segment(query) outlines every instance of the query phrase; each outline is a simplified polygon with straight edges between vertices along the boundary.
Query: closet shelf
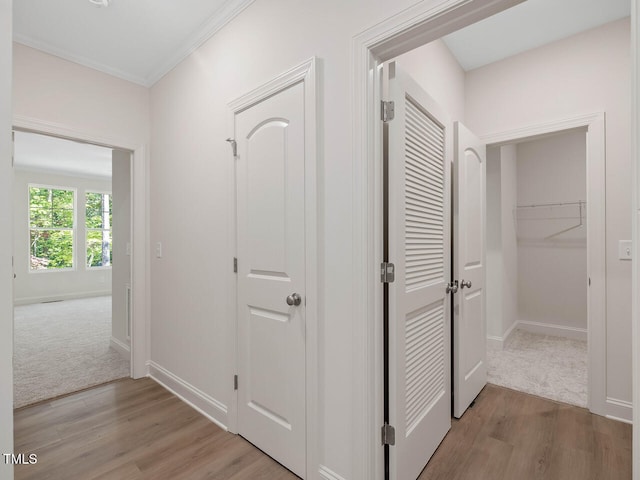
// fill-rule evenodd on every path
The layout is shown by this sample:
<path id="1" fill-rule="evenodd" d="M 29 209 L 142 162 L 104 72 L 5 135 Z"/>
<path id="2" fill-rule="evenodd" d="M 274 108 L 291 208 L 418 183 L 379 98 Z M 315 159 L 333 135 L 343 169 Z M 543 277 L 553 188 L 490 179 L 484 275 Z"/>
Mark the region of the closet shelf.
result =
<path id="1" fill-rule="evenodd" d="M 561 235 L 563 239 L 570 240 L 586 239 L 586 229 L 579 229 L 586 223 L 586 201 L 580 200 L 579 201 L 563 202 L 538 203 L 527 205 L 519 205 L 514 208 L 514 221 L 518 239 L 539 240 L 550 240 Z M 562 235 L 574 231 L 571 235 Z"/>

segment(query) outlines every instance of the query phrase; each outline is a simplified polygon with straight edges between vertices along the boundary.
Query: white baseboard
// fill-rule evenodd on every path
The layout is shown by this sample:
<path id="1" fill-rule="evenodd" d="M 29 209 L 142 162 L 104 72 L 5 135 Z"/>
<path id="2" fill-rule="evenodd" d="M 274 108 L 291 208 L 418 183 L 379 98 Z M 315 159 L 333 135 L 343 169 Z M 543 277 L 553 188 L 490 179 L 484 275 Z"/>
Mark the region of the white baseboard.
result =
<path id="1" fill-rule="evenodd" d="M 104 296 L 108 296 L 111 295 L 111 290 L 104 290 L 100 291 L 97 291 L 78 293 L 42 296 L 15 298 L 14 301 L 14 305 L 25 305 L 66 300 L 85 298 Z"/>
<path id="2" fill-rule="evenodd" d="M 633 424 L 632 420 L 633 416 L 632 413 L 633 407 L 632 402 L 620 400 L 615 398 L 607 397 L 606 400 L 606 417 L 615 420 L 630 424 Z"/>
<path id="3" fill-rule="evenodd" d="M 503 350 L 509 337 L 516 328 L 518 324 L 517 321 L 513 323 L 501 337 L 487 335 L 487 348 L 494 350 Z"/>
<path id="4" fill-rule="evenodd" d="M 116 338 L 111 335 L 110 342 L 110 347 L 112 348 L 122 355 L 125 359 L 130 360 L 131 355 L 130 352 L 130 346 Z"/>
<path id="5" fill-rule="evenodd" d="M 538 322 L 519 320 L 517 323 L 518 329 L 534 333 L 568 338 L 578 340 L 587 341 L 587 329 L 572 327 L 558 325 Z"/>
<path id="6" fill-rule="evenodd" d="M 341 476 L 337 474 L 325 466 L 324 465 L 320 465 L 319 472 L 320 478 L 323 480 L 346 480 Z"/>
<path id="7" fill-rule="evenodd" d="M 149 377 L 177 396 L 186 403 L 226 431 L 227 430 L 227 407 L 222 403 L 193 386 L 154 362 L 150 360 L 149 365 Z"/>

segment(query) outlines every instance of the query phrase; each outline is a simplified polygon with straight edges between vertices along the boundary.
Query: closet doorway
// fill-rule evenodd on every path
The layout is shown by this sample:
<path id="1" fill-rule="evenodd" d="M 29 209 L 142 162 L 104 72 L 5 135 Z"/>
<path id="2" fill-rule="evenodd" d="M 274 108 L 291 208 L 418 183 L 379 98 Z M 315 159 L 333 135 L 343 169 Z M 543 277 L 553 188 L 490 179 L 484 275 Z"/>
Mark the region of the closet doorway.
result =
<path id="1" fill-rule="evenodd" d="M 487 168 L 487 296 L 488 382 L 587 408 L 596 413 L 604 409 L 604 345 L 604 233 L 604 155 L 602 147 L 604 115 L 596 114 L 587 117 L 572 119 L 503 134 L 489 141 Z"/>

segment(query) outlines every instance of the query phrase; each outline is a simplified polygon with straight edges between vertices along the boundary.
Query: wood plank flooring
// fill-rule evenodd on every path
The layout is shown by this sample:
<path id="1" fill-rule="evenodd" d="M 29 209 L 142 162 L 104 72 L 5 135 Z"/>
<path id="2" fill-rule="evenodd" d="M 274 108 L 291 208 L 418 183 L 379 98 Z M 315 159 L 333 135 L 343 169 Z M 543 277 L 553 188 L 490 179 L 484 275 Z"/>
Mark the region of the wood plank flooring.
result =
<path id="1" fill-rule="evenodd" d="M 239 436 L 227 433 L 150 379 L 133 380 L 124 379 L 65 397 L 16 410 L 14 416 L 15 453 L 36 453 L 39 461 L 32 465 L 16 465 L 15 480 L 74 480 L 95 480 L 256 479 L 286 480 L 299 478 Z"/>
<path id="2" fill-rule="evenodd" d="M 631 444 L 632 426 L 592 414 L 588 410 L 544 399 L 493 385 L 487 385 L 476 400 L 474 407 L 466 412 L 460 420 L 452 419 L 452 427 L 418 480 L 630 480 L 632 475 Z"/>
<path id="3" fill-rule="evenodd" d="M 39 479 L 89 480 L 260 479 L 298 479 L 293 474 L 239 436 L 225 432 L 150 379 L 134 380 L 126 379 L 15 411 L 15 453 L 38 454 L 38 464 L 15 466 L 15 480 Z M 631 426 L 590 414 L 587 410 L 543 399 L 489 384 L 461 420 L 454 420 L 451 430 L 419 478 L 425 480 L 631 480 Z"/>

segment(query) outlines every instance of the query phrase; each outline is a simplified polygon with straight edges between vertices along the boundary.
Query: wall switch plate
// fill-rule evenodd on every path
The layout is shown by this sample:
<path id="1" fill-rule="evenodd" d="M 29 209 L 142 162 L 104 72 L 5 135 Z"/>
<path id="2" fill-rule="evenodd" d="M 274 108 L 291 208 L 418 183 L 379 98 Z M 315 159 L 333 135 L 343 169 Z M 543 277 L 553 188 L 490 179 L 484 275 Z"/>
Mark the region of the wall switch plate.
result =
<path id="1" fill-rule="evenodd" d="M 631 260 L 632 258 L 632 241 L 630 240 L 620 240 L 619 243 L 619 259 L 622 260 Z"/>
<path id="2" fill-rule="evenodd" d="M 156 242 L 156 246 L 155 253 L 157 258 L 162 258 L 162 243 L 160 242 Z"/>

